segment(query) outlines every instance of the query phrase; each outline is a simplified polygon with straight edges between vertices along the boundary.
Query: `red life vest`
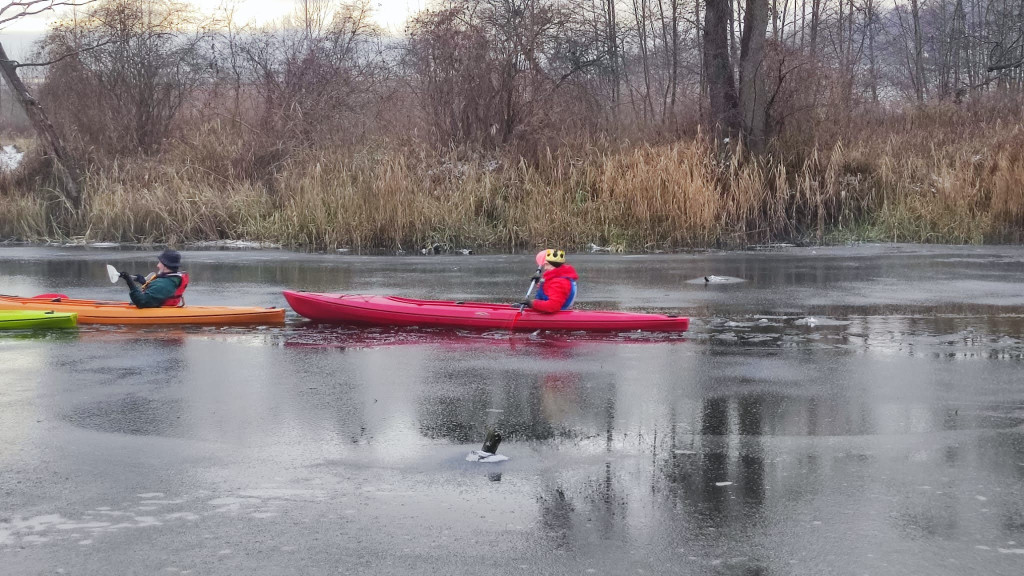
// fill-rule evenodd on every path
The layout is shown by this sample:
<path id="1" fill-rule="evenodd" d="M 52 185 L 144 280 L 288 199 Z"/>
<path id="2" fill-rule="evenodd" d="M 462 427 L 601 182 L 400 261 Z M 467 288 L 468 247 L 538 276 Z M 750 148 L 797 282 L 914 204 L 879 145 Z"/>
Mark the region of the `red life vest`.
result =
<path id="1" fill-rule="evenodd" d="M 189 276 L 187 272 L 182 272 L 178 273 L 170 273 L 162 275 L 162 277 L 169 277 L 176 276 L 180 278 L 181 282 L 174 294 L 163 303 L 161 307 L 180 307 L 184 306 L 184 301 L 183 294 L 189 282 Z"/>

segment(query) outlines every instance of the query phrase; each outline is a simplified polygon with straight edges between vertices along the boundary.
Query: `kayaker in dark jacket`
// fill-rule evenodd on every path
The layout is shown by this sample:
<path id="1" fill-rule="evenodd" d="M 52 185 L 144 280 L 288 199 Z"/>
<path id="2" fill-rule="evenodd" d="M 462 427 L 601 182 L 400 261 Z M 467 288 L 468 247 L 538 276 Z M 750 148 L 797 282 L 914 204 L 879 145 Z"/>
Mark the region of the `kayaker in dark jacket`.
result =
<path id="1" fill-rule="evenodd" d="M 126 272 L 121 272 L 120 277 L 128 283 L 130 300 L 139 308 L 155 308 L 164 306 L 175 307 L 184 305 L 183 294 L 188 284 L 188 274 L 184 272 L 179 272 L 180 264 L 180 254 L 176 251 L 168 249 L 158 256 L 157 273 L 148 279 L 140 275 L 131 275 Z"/>
<path id="2" fill-rule="evenodd" d="M 527 300 L 524 305 L 539 312 L 552 313 L 569 309 L 573 303 L 576 295 L 578 275 L 571 265 L 565 264 L 565 251 L 549 249 L 543 253 L 543 260 L 538 253 L 538 257 L 542 275 L 535 296 Z"/>

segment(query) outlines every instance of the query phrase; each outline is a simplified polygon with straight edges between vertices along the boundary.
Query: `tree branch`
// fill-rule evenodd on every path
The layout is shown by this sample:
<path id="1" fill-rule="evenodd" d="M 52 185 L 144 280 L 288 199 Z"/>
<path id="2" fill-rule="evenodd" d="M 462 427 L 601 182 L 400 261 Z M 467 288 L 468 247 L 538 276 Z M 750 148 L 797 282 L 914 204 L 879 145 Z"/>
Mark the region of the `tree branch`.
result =
<path id="1" fill-rule="evenodd" d="M 60 7 L 83 6 L 98 1 L 96 0 L 23 0 L 19 1 L 10 1 L 5 5 L 0 7 L 0 27 L 8 23 L 21 18 L 36 15 Z M 12 13 L 5 15 L 9 10 Z"/>
<path id="2" fill-rule="evenodd" d="M 991 65 L 987 67 L 987 72 L 996 72 L 1012 68 L 1016 68 L 1021 67 L 1024 63 L 1024 59 L 1017 60 L 1019 61 L 1008 63 Z"/>
<path id="3" fill-rule="evenodd" d="M 98 44 L 82 48 L 65 54 L 55 59 L 46 62 L 30 63 L 23 63 L 13 60 L 7 61 L 12 64 L 14 68 L 31 67 L 43 67 L 58 63 L 70 57 L 102 47 L 110 44 L 119 43 L 119 40 L 111 39 Z"/>

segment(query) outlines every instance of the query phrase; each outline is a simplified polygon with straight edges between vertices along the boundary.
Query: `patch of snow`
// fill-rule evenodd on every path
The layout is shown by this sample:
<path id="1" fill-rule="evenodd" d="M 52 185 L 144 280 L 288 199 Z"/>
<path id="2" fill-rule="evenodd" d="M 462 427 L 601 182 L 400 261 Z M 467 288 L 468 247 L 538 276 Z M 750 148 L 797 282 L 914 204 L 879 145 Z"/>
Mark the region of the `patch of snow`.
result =
<path id="1" fill-rule="evenodd" d="M 794 248 L 796 245 L 789 243 L 770 243 L 766 244 L 749 245 L 745 247 L 747 250 L 760 251 L 769 251 L 785 249 L 790 248 Z"/>
<path id="2" fill-rule="evenodd" d="M 80 523 L 70 522 L 66 524 L 59 524 L 52 526 L 58 530 L 76 530 L 80 528 L 84 529 L 95 528 L 106 528 L 112 524 L 108 522 L 84 522 Z"/>
<path id="3" fill-rule="evenodd" d="M 266 487 L 263 488 L 244 490 L 238 493 L 241 497 L 249 499 L 269 499 L 273 498 L 285 500 L 298 501 L 316 501 L 323 500 L 324 496 L 322 492 L 318 490 L 279 488 Z"/>
<path id="4" fill-rule="evenodd" d="M 509 460 L 508 456 L 486 452 L 479 450 L 475 450 L 466 455 L 466 461 L 474 462 L 491 463 L 500 462 Z"/>
<path id="5" fill-rule="evenodd" d="M 214 240 L 212 241 L 199 241 L 186 243 L 186 246 L 193 248 L 217 248 L 240 249 L 279 249 L 282 245 L 268 242 L 245 240 Z"/>
<path id="6" fill-rule="evenodd" d="M 850 321 L 844 321 L 825 318 L 806 317 L 799 319 L 794 322 L 795 325 L 802 326 L 806 325 L 810 327 L 819 326 L 842 326 L 849 325 Z"/>
<path id="7" fill-rule="evenodd" d="M 733 284 L 745 282 L 745 279 L 731 276 L 713 275 L 707 275 L 687 280 L 686 283 L 691 284 Z"/>
<path id="8" fill-rule="evenodd" d="M 24 153 L 19 151 L 14 145 L 5 145 L 0 150 L 0 172 L 12 172 L 19 167 L 24 157 Z"/>
<path id="9" fill-rule="evenodd" d="M 176 513 L 167 514 L 163 517 L 168 520 L 179 519 L 187 520 L 192 521 L 200 519 L 199 516 L 191 512 L 180 512 Z"/>

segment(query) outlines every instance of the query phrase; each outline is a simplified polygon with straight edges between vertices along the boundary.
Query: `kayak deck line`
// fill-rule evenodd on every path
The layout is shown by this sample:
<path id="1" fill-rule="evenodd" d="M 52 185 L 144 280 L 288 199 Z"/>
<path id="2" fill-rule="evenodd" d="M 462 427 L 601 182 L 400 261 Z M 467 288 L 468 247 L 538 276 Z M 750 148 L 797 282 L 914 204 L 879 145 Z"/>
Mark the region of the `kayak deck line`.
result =
<path id="1" fill-rule="evenodd" d="M 553 330 L 607 332 L 643 330 L 663 332 L 680 332 L 688 329 L 690 319 L 673 315 L 649 314 L 615 311 L 570 310 L 548 314 L 521 308 L 513 304 L 498 304 L 482 302 L 421 300 L 397 296 L 330 294 L 310 292 L 284 291 L 285 298 L 296 312 L 305 317 L 318 322 L 365 325 L 499 329 L 517 331 Z"/>

